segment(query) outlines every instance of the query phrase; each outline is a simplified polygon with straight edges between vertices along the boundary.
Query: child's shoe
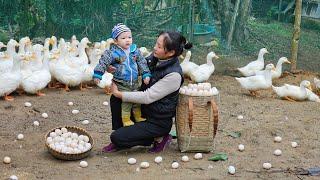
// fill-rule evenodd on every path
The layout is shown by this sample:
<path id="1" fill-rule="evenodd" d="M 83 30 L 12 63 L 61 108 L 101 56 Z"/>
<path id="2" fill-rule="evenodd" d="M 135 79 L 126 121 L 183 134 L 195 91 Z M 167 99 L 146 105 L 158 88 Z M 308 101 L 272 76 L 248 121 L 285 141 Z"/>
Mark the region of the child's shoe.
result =
<path id="1" fill-rule="evenodd" d="M 106 153 L 109 153 L 117 151 L 117 147 L 112 143 L 110 143 L 110 144 L 104 147 L 103 147 L 102 151 Z"/>
<path id="2" fill-rule="evenodd" d="M 164 136 L 161 142 L 154 141 L 153 146 L 150 150 L 149 148 L 149 152 L 152 153 L 157 153 L 163 151 L 166 147 L 167 146 L 171 143 L 172 139 L 172 136 L 168 134 L 169 135 Z"/>
<path id="3" fill-rule="evenodd" d="M 129 126 L 134 125 L 134 123 L 130 118 L 130 116 L 126 116 L 122 117 L 123 126 L 126 127 L 124 126 Z"/>

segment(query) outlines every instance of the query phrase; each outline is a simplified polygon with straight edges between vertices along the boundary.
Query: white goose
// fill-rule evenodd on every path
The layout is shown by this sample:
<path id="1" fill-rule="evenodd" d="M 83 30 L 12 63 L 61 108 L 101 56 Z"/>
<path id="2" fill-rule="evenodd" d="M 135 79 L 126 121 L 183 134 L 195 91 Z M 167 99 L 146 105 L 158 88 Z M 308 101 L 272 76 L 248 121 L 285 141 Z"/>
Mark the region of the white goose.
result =
<path id="1" fill-rule="evenodd" d="M 258 71 L 262 70 L 264 67 L 264 54 L 268 53 L 267 49 L 265 48 L 261 48 L 259 52 L 258 59 L 254 61 L 251 62 L 245 66 L 240 68 L 237 68 L 243 75 L 247 77 L 250 76 L 255 75 L 255 72 Z"/>
<path id="2" fill-rule="evenodd" d="M 36 94 L 39 96 L 44 96 L 45 94 L 40 91 L 45 88 L 47 86 L 51 79 L 51 75 L 49 69 L 49 39 L 46 39 L 44 48 L 43 46 L 37 46 L 34 48 L 36 55 L 36 59 L 40 59 L 43 58 L 43 63 L 41 62 L 42 67 L 36 70 L 30 71 L 31 73 L 26 77 L 24 77 L 22 82 L 21 83 L 23 90 L 28 93 L 32 94 Z M 44 56 L 41 56 L 41 53 L 44 49 Z"/>
<path id="3" fill-rule="evenodd" d="M 191 72 L 199 67 L 200 66 L 192 62 L 190 62 L 191 55 L 191 51 L 187 51 L 187 52 L 184 59 L 180 64 L 180 65 L 182 69 L 183 74 L 190 77 L 190 74 Z"/>
<path id="4" fill-rule="evenodd" d="M 272 79 L 271 70 L 274 70 L 275 68 L 273 64 L 268 64 L 266 67 L 266 68 L 263 75 L 259 75 L 251 76 L 247 77 L 235 78 L 240 84 L 241 86 L 249 91 L 251 95 L 256 96 L 257 94 L 256 90 L 257 91 L 263 89 L 267 89 L 271 87 L 272 85 Z"/>
<path id="5" fill-rule="evenodd" d="M 276 79 L 280 77 L 282 74 L 282 64 L 285 63 L 291 64 L 291 62 L 285 57 L 281 57 L 278 61 L 276 67 L 275 66 L 275 70 L 270 71 L 272 72 L 272 79 Z M 258 71 L 254 74 L 258 75 L 262 75 L 264 73 L 263 69 L 262 71 Z"/>
<path id="6" fill-rule="evenodd" d="M 305 100 L 308 98 L 308 94 L 307 89 L 311 89 L 311 84 L 309 81 L 305 80 L 303 80 L 300 84 L 300 86 L 285 84 L 283 86 L 279 87 L 272 86 L 273 91 L 281 98 L 291 101 L 296 101 L 296 100 L 300 101 Z"/>
<path id="7" fill-rule="evenodd" d="M 9 96 L 9 94 L 18 88 L 21 81 L 20 64 L 20 60 L 21 60 L 25 59 L 25 55 L 22 54 L 17 57 L 14 58 L 13 62 L 13 66 L 11 70 L 7 72 L 0 74 L 0 96 L 4 96 L 4 99 L 8 101 L 12 101 L 13 99 L 13 97 Z"/>
<path id="8" fill-rule="evenodd" d="M 189 74 L 192 81 L 199 83 L 207 81 L 210 77 L 213 72 L 214 72 L 215 68 L 213 62 L 212 63 L 213 58 L 218 59 L 219 57 L 213 52 L 211 52 L 207 54 L 207 63 L 205 64 L 200 65 L 198 68 L 192 70 Z"/>

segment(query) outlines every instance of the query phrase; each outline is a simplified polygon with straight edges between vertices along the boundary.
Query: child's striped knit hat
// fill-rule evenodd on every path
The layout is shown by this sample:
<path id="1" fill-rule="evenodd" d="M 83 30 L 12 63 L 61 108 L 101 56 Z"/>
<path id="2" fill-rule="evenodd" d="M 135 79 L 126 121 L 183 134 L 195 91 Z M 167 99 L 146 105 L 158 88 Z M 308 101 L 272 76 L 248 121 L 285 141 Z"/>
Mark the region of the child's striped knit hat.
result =
<path id="1" fill-rule="evenodd" d="M 112 38 L 115 39 L 122 33 L 125 32 L 131 32 L 131 31 L 127 26 L 122 23 L 118 23 L 120 24 L 115 25 L 112 30 Z"/>

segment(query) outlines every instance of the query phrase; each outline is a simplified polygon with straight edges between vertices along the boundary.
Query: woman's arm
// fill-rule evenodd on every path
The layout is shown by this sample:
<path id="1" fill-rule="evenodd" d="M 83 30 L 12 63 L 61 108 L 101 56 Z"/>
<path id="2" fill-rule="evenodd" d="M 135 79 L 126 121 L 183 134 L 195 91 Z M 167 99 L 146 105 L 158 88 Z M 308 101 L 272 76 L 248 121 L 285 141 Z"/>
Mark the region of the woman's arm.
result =
<path id="1" fill-rule="evenodd" d="M 180 88 L 181 76 L 179 73 L 174 72 L 174 73 L 167 74 L 166 76 L 161 79 L 156 83 L 145 91 L 129 92 L 122 92 L 118 91 L 116 86 L 114 85 L 112 88 L 112 92 L 116 97 L 121 98 L 123 102 L 129 102 L 141 104 L 149 104 L 158 100 L 179 89 Z"/>

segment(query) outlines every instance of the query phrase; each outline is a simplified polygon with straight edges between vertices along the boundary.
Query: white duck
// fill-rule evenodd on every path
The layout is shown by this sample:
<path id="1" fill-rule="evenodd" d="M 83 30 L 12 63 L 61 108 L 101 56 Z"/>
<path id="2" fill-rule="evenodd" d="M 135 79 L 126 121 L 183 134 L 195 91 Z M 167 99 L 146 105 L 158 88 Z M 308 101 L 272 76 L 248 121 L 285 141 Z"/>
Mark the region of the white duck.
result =
<path id="1" fill-rule="evenodd" d="M 94 48 L 91 52 L 90 58 L 91 56 L 91 62 L 90 64 L 86 64 L 83 66 L 84 70 L 82 81 L 82 83 L 85 83 L 91 81 L 93 77 L 94 71 L 94 67 L 95 69 L 96 65 L 102 54 L 101 50 L 98 48 Z M 87 86 L 88 85 L 84 86 L 87 87 Z"/>
<path id="2" fill-rule="evenodd" d="M 106 93 L 109 94 L 109 89 L 107 89 L 111 86 L 112 82 L 113 76 L 111 73 L 105 72 L 102 77 L 102 78 L 97 85 L 99 85 L 97 86 L 105 90 Z"/>
<path id="3" fill-rule="evenodd" d="M 315 91 L 316 94 L 319 95 L 320 95 L 320 79 L 318 79 L 315 77 L 314 77 Z"/>
<path id="4" fill-rule="evenodd" d="M 79 42 L 74 34 L 71 38 L 71 45 L 70 43 L 71 48 L 69 52 L 70 56 L 74 56 L 74 57 L 79 55 L 78 48 Z"/>
<path id="5" fill-rule="evenodd" d="M 88 48 L 88 43 L 91 43 L 87 37 L 86 37 L 81 40 L 79 45 L 78 46 L 78 53 L 79 53 L 78 57 L 69 56 L 68 58 L 70 58 L 70 63 L 71 61 L 72 65 L 78 66 L 82 66 L 86 64 L 88 64 L 89 60 L 87 55 L 85 49 Z"/>
<path id="6" fill-rule="evenodd" d="M 240 68 L 237 68 L 243 75 L 247 77 L 250 76 L 255 75 L 255 72 L 258 71 L 262 70 L 264 67 L 264 54 L 268 53 L 267 49 L 265 48 L 261 48 L 263 49 L 260 49 L 257 60 L 251 62 L 245 66 Z"/>
<path id="7" fill-rule="evenodd" d="M 44 96 L 45 94 L 40 91 L 45 88 L 47 86 L 51 79 L 51 75 L 49 69 L 49 39 L 46 39 L 44 48 L 43 46 L 38 46 L 34 47 L 34 48 L 36 55 L 36 59 L 44 58 L 43 59 L 43 63 L 41 62 L 42 67 L 36 70 L 30 71 L 29 72 L 31 73 L 24 77 L 22 82 L 21 83 L 23 90 L 28 93 L 32 94 L 36 94 L 39 96 Z M 41 53 L 44 49 L 44 55 L 42 58 Z"/>
<path id="8" fill-rule="evenodd" d="M 272 79 L 271 70 L 275 69 L 274 65 L 272 64 L 268 64 L 263 75 L 259 75 L 251 76 L 247 77 L 235 78 L 240 84 L 241 86 L 249 91 L 251 95 L 256 96 L 257 94 L 256 90 L 257 91 L 263 89 L 267 89 L 271 87 L 272 85 Z"/>
<path id="9" fill-rule="evenodd" d="M 212 63 L 213 58 L 218 59 L 219 57 L 213 52 L 211 52 L 207 54 L 207 63 L 205 64 L 200 65 L 198 68 L 192 70 L 189 74 L 191 80 L 198 83 L 207 81 L 210 77 L 213 72 L 214 72 L 215 68 L 213 62 Z"/>
<path id="10" fill-rule="evenodd" d="M 57 62 L 54 67 L 53 72 L 54 70 L 54 75 L 57 80 L 65 85 L 65 91 L 70 91 L 69 86 L 77 86 L 81 84 L 83 73 L 83 69 L 78 66 L 73 64 L 74 63 L 69 61 L 71 61 L 69 56 L 68 55 L 68 49 L 67 49 L 65 41 L 62 39 L 60 39 L 60 44 L 59 42 L 61 53 L 61 54 Z"/>
<path id="11" fill-rule="evenodd" d="M 294 102 L 294 101 L 298 100 L 300 101 L 305 100 L 308 98 L 308 94 L 307 89 L 311 89 L 311 84 L 309 81 L 305 80 L 303 80 L 300 84 L 300 86 L 285 84 L 283 86 L 279 87 L 272 86 L 273 91 L 281 98 Z"/>
<path id="12" fill-rule="evenodd" d="M 305 90 L 307 90 L 308 98 L 306 98 L 310 101 L 316 102 L 320 103 L 320 99 L 318 95 L 312 92 L 311 90 L 307 89 Z"/>
<path id="13" fill-rule="evenodd" d="M 16 40 L 10 39 L 7 45 L 6 57 L 0 61 L 0 74 L 2 74 L 4 72 L 10 71 L 12 69 L 13 63 L 13 59 L 17 57 L 16 49 L 16 46 L 20 46 L 19 45 Z"/>
<path id="14" fill-rule="evenodd" d="M 20 60 L 21 60 L 25 59 L 25 55 L 22 54 L 17 57 L 14 58 L 13 62 L 13 66 L 11 70 L 7 72 L 0 74 L 0 96 L 4 96 L 4 99 L 8 101 L 12 101 L 13 99 L 13 97 L 9 96 L 9 94 L 18 88 L 21 81 L 20 64 Z"/>
<path id="15" fill-rule="evenodd" d="M 139 49 L 143 57 L 145 57 L 145 58 L 151 55 L 152 51 L 151 53 L 146 47 L 140 47 Z"/>
<path id="16" fill-rule="evenodd" d="M 272 79 L 277 79 L 281 76 L 282 72 L 282 64 L 285 63 L 291 64 L 291 62 L 285 57 L 281 57 L 278 61 L 276 65 L 275 70 L 270 71 L 272 72 Z M 259 75 L 261 75 L 265 72 L 262 70 L 260 71 L 258 71 L 254 74 Z"/>
<path id="17" fill-rule="evenodd" d="M 191 51 L 187 51 L 183 61 L 180 64 L 180 65 L 182 69 L 183 74 L 186 76 L 190 76 L 191 71 L 192 71 L 198 68 L 200 66 L 192 62 L 190 62 L 191 55 Z"/>

